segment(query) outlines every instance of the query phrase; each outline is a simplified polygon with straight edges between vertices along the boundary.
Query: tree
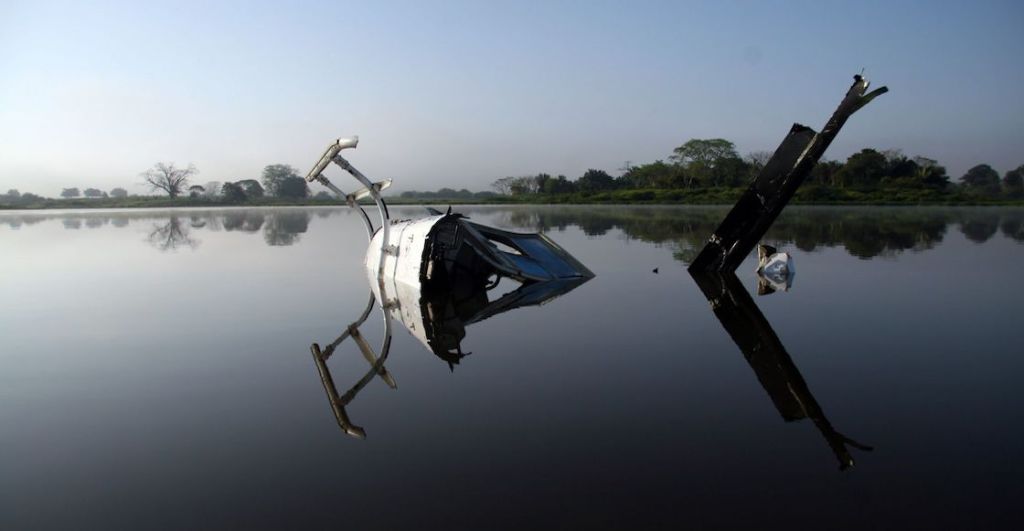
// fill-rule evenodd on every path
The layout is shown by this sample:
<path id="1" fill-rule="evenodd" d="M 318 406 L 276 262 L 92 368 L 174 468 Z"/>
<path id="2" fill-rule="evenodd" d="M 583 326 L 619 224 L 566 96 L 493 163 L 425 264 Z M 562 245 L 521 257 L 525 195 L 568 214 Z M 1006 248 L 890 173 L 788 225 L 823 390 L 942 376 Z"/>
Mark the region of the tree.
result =
<path id="1" fill-rule="evenodd" d="M 1003 191 L 1007 196 L 1015 198 L 1024 197 L 1024 164 L 1015 169 L 1006 172 L 1002 182 L 1003 186 Z"/>
<path id="2" fill-rule="evenodd" d="M 215 181 L 210 181 L 204 185 L 205 191 L 205 195 L 210 198 L 214 198 L 219 196 L 222 186 L 221 182 Z"/>
<path id="3" fill-rule="evenodd" d="M 619 179 L 625 188 L 644 189 L 649 188 L 668 189 L 683 186 L 682 169 L 678 166 L 667 164 L 660 159 L 652 163 L 633 166 Z"/>
<path id="4" fill-rule="evenodd" d="M 613 189 L 615 181 L 609 174 L 602 170 L 588 169 L 576 182 L 576 186 L 580 191 L 589 192 L 593 192 Z"/>
<path id="5" fill-rule="evenodd" d="M 264 189 L 257 180 L 250 179 L 238 181 L 235 183 L 242 187 L 247 197 L 251 199 L 256 198 L 262 198 L 264 195 Z"/>
<path id="6" fill-rule="evenodd" d="M 889 180 L 898 182 L 903 179 L 913 178 L 917 172 L 918 166 L 916 160 L 910 159 L 903 155 L 902 151 L 897 149 L 890 149 L 880 152 L 886 157 L 887 165 L 885 174 Z"/>
<path id="7" fill-rule="evenodd" d="M 684 144 L 674 149 L 670 158 L 676 165 L 686 167 L 686 174 L 687 186 L 692 186 L 697 181 L 708 185 L 712 179 L 712 171 L 725 159 L 739 159 L 733 143 L 724 139 L 717 138 L 713 139 L 691 139 Z"/>
<path id="8" fill-rule="evenodd" d="M 511 191 L 512 185 L 515 179 L 514 177 L 504 177 L 494 181 L 491 186 L 496 192 L 502 195 L 510 195 Z"/>
<path id="9" fill-rule="evenodd" d="M 761 172 L 773 155 L 772 151 L 762 151 L 749 152 L 744 159 L 747 162 L 749 171 L 749 177 L 752 181 Z"/>
<path id="10" fill-rule="evenodd" d="M 545 188 L 547 185 L 547 183 L 553 179 L 551 175 L 544 173 L 539 173 L 535 178 L 535 193 L 544 193 Z"/>
<path id="11" fill-rule="evenodd" d="M 558 175 L 557 177 L 545 181 L 542 192 L 546 194 L 567 194 L 575 191 L 575 186 L 573 182 L 569 181 L 565 175 Z M 480 192 L 474 196 L 480 197 Z"/>
<path id="12" fill-rule="evenodd" d="M 808 180 L 809 184 L 815 184 L 835 187 L 839 186 L 838 174 L 843 165 L 841 162 L 832 160 L 820 160 L 812 170 Z"/>
<path id="13" fill-rule="evenodd" d="M 523 176 L 519 177 L 511 178 L 510 191 L 511 195 L 516 196 L 531 194 L 536 193 L 538 189 L 538 182 L 535 176 Z"/>
<path id="14" fill-rule="evenodd" d="M 332 199 L 332 195 L 329 193 L 325 191 L 320 191 L 315 194 L 314 199 L 319 200 L 325 201 L 330 200 Z"/>
<path id="15" fill-rule="evenodd" d="M 180 195 L 184 187 L 188 185 L 188 179 L 199 172 L 191 163 L 187 168 L 177 168 L 174 163 L 166 163 L 160 162 L 150 169 L 139 175 L 143 178 L 144 183 L 149 185 L 151 190 L 161 190 L 165 192 L 173 199 Z"/>
<path id="16" fill-rule="evenodd" d="M 61 197 L 68 198 L 80 197 L 80 193 L 79 188 L 75 187 L 73 188 L 67 188 L 63 189 L 61 193 Z"/>
<path id="17" fill-rule="evenodd" d="M 735 187 L 744 184 L 750 171 L 749 164 L 737 156 L 725 157 L 716 161 L 710 172 L 710 184 L 713 186 Z"/>
<path id="18" fill-rule="evenodd" d="M 292 197 L 282 194 L 281 188 L 288 179 L 301 178 L 296 169 L 289 165 L 279 164 L 273 164 L 265 167 L 262 171 L 261 178 L 265 192 L 276 197 Z"/>
<path id="19" fill-rule="evenodd" d="M 991 196 L 997 195 L 1000 188 L 1000 179 L 998 173 L 987 164 L 980 164 L 971 168 L 961 177 L 961 181 L 968 190 Z"/>
<path id="20" fill-rule="evenodd" d="M 692 162 L 702 163 L 709 166 L 719 159 L 730 157 L 738 157 L 733 143 L 724 139 L 716 138 L 714 139 L 691 139 L 684 144 L 674 149 L 670 159 L 679 164 L 686 164 Z"/>
<path id="21" fill-rule="evenodd" d="M 109 193 L 110 196 L 116 198 L 123 198 L 128 196 L 128 192 L 122 188 L 119 187 L 112 189 Z"/>
<path id="22" fill-rule="evenodd" d="M 104 193 L 100 190 L 95 188 L 88 188 L 84 190 L 83 195 L 90 198 L 98 198 L 103 197 Z"/>
<path id="23" fill-rule="evenodd" d="M 916 179 L 923 185 L 930 188 L 941 189 L 947 188 L 950 184 L 948 175 L 945 167 L 938 164 L 936 160 L 920 156 L 916 156 L 913 160 L 916 165 Z"/>
<path id="24" fill-rule="evenodd" d="M 244 202 L 247 198 L 245 191 L 238 183 L 226 182 L 222 186 L 221 193 L 225 200 L 232 202 Z"/>
<path id="25" fill-rule="evenodd" d="M 19 191 L 16 189 L 9 189 L 6 195 L 6 198 L 10 200 L 15 200 L 19 199 L 21 195 Z"/>
<path id="26" fill-rule="evenodd" d="M 836 177 L 842 186 L 858 188 L 874 188 L 885 175 L 888 164 L 886 156 L 874 149 L 866 148 L 848 158 L 846 163 L 837 173 Z"/>
<path id="27" fill-rule="evenodd" d="M 193 185 L 188 188 L 189 192 L 189 198 L 197 198 L 204 194 L 205 190 L 204 186 L 198 185 Z"/>
<path id="28" fill-rule="evenodd" d="M 306 198 L 309 194 L 309 189 L 305 180 L 300 177 L 290 177 L 278 182 L 275 196 L 285 198 Z"/>

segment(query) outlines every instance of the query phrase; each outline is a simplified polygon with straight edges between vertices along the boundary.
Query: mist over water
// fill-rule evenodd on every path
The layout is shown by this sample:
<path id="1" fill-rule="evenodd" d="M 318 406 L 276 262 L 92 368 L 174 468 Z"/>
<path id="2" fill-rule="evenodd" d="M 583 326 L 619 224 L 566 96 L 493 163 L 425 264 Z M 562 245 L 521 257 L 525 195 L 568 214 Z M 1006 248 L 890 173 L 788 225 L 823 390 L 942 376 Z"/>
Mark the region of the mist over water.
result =
<path id="1" fill-rule="evenodd" d="M 466 326 L 461 350 L 472 353 L 451 368 L 397 323 L 387 367 L 398 389 L 374 378 L 354 394 L 345 411 L 367 434 L 361 441 L 340 431 L 309 347 L 334 341 L 366 308 L 365 232 L 358 216 L 341 208 L 0 212 L 0 528 L 97 528 L 296 527 L 509 529 L 538 528 L 970 528 L 1009 527 L 1022 493 L 1020 357 L 1024 208 L 788 208 L 765 240 L 793 256 L 798 272 L 791 290 L 758 297 L 752 257 L 738 269 L 738 285 L 724 285 L 712 301 L 685 269 L 725 213 L 727 207 L 568 207 L 455 207 L 476 222 L 511 230 L 544 232 L 595 273 L 596 277 L 542 306 L 515 309 Z M 340 394 L 351 388 L 371 367 L 350 341 L 326 362 Z M 374 312 L 361 330 L 371 344 L 380 344 L 382 323 Z M 840 472 L 835 446 L 845 438 L 854 466 Z M 393 219 L 420 216 L 423 207 L 392 208 Z"/>

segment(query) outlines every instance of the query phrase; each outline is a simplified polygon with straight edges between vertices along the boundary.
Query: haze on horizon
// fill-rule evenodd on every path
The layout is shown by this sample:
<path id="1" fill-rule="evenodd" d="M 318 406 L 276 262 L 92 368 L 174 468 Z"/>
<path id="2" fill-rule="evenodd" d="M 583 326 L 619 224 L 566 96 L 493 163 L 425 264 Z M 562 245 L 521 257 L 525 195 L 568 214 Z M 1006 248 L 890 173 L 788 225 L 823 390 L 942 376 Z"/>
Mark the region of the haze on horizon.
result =
<path id="1" fill-rule="evenodd" d="M 161 160 L 198 166 L 197 183 L 257 178 L 265 164 L 286 163 L 306 172 L 332 138 L 358 133 L 362 143 L 349 159 L 372 178 L 394 177 L 397 190 L 434 190 L 444 187 L 484 190 L 498 177 L 546 172 L 575 178 L 591 167 L 617 174 L 626 161 L 644 163 L 667 158 L 673 148 L 692 138 L 722 137 L 735 142 L 740 153 L 774 149 L 794 121 L 820 129 L 858 71 L 892 91 L 851 120 L 825 157 L 842 160 L 865 146 L 939 159 L 955 180 L 974 164 L 989 163 L 1001 174 L 1024 163 L 1024 59 L 1024 3 L 856 2 L 733 3 L 625 2 L 424 3 L 246 2 L 67 2 L 0 0 L 0 187 L 55 197 L 65 187 L 127 188 L 131 193 L 148 193 L 137 175 Z"/>

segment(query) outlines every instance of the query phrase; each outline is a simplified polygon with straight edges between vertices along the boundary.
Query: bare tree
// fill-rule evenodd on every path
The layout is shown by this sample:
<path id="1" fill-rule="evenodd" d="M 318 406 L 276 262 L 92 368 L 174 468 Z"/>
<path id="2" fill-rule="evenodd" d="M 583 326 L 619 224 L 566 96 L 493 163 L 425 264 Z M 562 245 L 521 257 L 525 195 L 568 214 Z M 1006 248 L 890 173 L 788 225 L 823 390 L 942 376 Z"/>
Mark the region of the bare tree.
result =
<path id="1" fill-rule="evenodd" d="M 510 195 L 512 185 L 515 181 L 515 177 L 503 177 L 493 182 L 491 186 L 496 191 L 500 194 L 505 195 Z"/>
<path id="2" fill-rule="evenodd" d="M 747 154 L 745 158 L 748 163 L 759 170 L 765 166 L 773 154 L 771 151 L 754 151 Z"/>
<path id="3" fill-rule="evenodd" d="M 145 184 L 148 184 L 152 190 L 162 190 L 167 193 L 172 199 L 178 196 L 187 184 L 190 177 L 198 173 L 198 170 L 191 164 L 186 168 L 179 168 L 175 167 L 174 163 L 161 163 L 156 164 L 153 168 L 141 174 Z"/>

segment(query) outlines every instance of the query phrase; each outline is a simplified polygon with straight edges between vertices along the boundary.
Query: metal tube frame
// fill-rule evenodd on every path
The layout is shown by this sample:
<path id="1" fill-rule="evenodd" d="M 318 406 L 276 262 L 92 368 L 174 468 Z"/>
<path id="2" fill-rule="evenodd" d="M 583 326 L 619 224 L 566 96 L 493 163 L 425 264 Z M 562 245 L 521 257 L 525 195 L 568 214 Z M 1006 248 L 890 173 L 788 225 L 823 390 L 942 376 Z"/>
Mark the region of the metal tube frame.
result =
<path id="1" fill-rule="evenodd" d="M 389 312 L 384 283 L 384 272 L 390 233 L 390 218 L 386 203 L 381 195 L 382 185 L 371 182 L 365 175 L 339 154 L 342 149 L 355 146 L 343 146 L 340 140 L 329 146 L 320 160 L 307 177 L 307 181 L 316 181 L 328 188 L 351 207 L 359 210 L 371 243 L 377 230 L 381 231 L 381 250 L 377 270 L 378 291 L 385 328 L 379 357 L 371 348 L 358 329 L 368 317 L 376 298 L 371 290 L 367 307 L 357 321 L 349 325 L 343 333 L 322 352 L 315 342 L 310 348 L 316 362 L 321 379 L 339 424 L 346 433 L 361 438 L 365 437 L 365 431 L 350 422 L 343 408 L 376 374 L 392 389 L 398 386 L 383 364 L 389 353 L 392 339 L 392 320 Z M 338 396 L 326 362 L 338 345 L 350 336 L 371 366 L 370 371 L 342 396 Z M 350 174 L 365 187 L 366 192 L 374 200 L 380 215 L 380 228 L 375 230 L 367 213 L 358 202 L 357 195 L 363 193 L 346 194 L 323 175 L 323 170 L 332 162 Z"/>

